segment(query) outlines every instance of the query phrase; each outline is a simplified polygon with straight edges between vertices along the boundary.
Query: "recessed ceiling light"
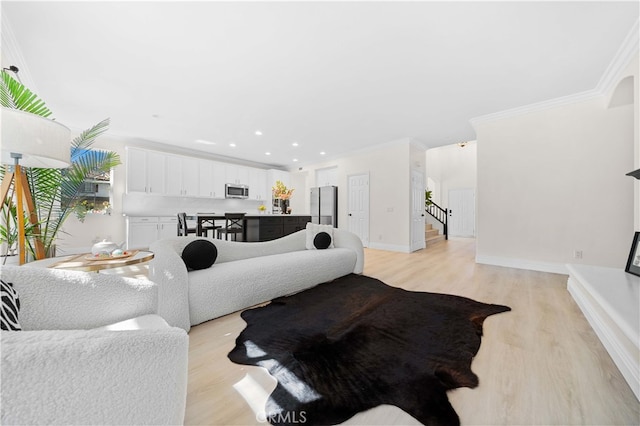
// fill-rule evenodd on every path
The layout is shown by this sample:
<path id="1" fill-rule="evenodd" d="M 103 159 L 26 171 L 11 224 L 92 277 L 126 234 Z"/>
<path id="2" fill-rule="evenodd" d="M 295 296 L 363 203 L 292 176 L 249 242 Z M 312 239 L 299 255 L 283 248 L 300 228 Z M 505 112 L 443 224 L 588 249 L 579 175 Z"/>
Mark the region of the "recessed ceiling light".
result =
<path id="1" fill-rule="evenodd" d="M 266 155 L 268 156 L 272 154 L 269 152 L 265 152 L 265 156 Z"/>
<path id="2" fill-rule="evenodd" d="M 321 153 L 320 151 L 320 155 L 325 155 L 326 154 L 323 150 Z"/>
<path id="3" fill-rule="evenodd" d="M 261 130 L 256 130 L 255 133 L 255 135 L 259 136 L 263 136 L 261 135 L 263 134 Z"/>
<path id="4" fill-rule="evenodd" d="M 237 147 L 236 146 L 236 144 L 234 143 L 230 143 L 229 146 L 233 148 Z"/>
<path id="5" fill-rule="evenodd" d="M 207 145 L 214 145 L 217 143 L 215 142 L 199 139 L 198 139 L 194 142 L 197 143 Z"/>
<path id="6" fill-rule="evenodd" d="M 298 159 L 295 158 L 291 161 L 295 162 L 298 162 Z"/>
<path id="7" fill-rule="evenodd" d="M 293 145 L 291 146 L 297 147 L 299 144 L 297 142 L 295 142 L 291 144 Z"/>

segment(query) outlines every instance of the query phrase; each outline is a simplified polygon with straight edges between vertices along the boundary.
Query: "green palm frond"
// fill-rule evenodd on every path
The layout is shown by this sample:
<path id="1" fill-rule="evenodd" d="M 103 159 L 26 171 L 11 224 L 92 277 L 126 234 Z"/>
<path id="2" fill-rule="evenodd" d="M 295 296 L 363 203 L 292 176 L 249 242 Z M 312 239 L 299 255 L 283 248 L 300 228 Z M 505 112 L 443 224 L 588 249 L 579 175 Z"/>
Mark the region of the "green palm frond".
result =
<path id="1" fill-rule="evenodd" d="M 96 138 L 106 132 L 110 123 L 110 119 L 107 118 L 88 129 L 84 131 L 74 139 L 71 144 L 71 161 L 74 162 L 77 156 L 81 155 L 83 151 L 87 149 L 95 142 Z"/>
<path id="2" fill-rule="evenodd" d="M 2 69 L 0 83 L 0 102 L 3 106 L 8 108 L 17 109 L 35 114 L 44 117 L 49 117 L 52 113 L 41 99 L 27 88 L 12 77 L 4 70 Z"/>

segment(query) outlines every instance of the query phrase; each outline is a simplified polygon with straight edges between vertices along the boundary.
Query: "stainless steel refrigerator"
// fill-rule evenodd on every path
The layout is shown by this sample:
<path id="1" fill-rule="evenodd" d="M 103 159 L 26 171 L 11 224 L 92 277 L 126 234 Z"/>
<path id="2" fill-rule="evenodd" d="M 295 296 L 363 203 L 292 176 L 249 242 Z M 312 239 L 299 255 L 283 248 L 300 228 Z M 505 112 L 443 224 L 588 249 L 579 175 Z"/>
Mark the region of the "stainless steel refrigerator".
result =
<path id="1" fill-rule="evenodd" d="M 311 188 L 310 206 L 311 222 L 317 224 L 326 224 L 331 225 L 336 228 L 338 227 L 337 221 L 338 209 L 338 190 L 337 186 L 325 186 L 319 187 Z"/>

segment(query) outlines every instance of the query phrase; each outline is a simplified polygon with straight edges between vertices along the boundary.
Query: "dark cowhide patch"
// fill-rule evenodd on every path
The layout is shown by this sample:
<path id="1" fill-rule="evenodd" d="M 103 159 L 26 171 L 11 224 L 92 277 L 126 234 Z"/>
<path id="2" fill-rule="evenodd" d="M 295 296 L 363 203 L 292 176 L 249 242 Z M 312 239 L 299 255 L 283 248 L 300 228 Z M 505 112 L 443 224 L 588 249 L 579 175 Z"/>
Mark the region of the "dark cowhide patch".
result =
<path id="1" fill-rule="evenodd" d="M 447 399 L 446 391 L 459 387 L 477 387 L 479 378 L 470 370 L 471 363 L 480 346 L 483 321 L 487 316 L 511 310 L 505 306 L 481 303 L 470 299 L 451 295 L 409 291 L 389 286 L 376 279 L 352 274 L 291 296 L 276 299 L 266 306 L 244 311 L 241 317 L 248 323 L 228 357 L 235 363 L 265 367 L 279 382 L 266 404 L 266 418 L 273 424 L 290 424 L 303 422 L 307 425 L 337 424 L 362 411 L 384 404 L 396 405 L 425 425 L 457 425 L 460 420 Z"/>

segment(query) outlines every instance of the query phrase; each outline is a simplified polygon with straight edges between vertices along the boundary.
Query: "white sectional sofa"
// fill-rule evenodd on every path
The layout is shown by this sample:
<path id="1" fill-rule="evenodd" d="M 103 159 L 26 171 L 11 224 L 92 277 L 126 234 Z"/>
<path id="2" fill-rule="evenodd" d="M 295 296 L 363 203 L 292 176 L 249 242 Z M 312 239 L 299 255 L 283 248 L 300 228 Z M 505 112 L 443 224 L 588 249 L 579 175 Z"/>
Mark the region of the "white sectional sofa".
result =
<path id="1" fill-rule="evenodd" d="M 303 230 L 273 241 L 250 243 L 228 241 L 191 236 L 166 239 L 155 242 L 149 248 L 156 254 L 150 265 L 150 279 L 159 285 L 158 313 L 170 324 L 188 330 L 194 325 L 282 296 L 292 294 L 351 273 L 363 273 L 364 253 L 361 241 L 355 234 L 339 229 L 332 229 L 334 247 L 322 250 L 307 249 L 307 230 Z M 197 239 L 205 239 L 213 242 L 218 252 L 217 259 L 210 268 L 198 270 L 188 270 L 180 255 L 187 245 Z"/>
<path id="2" fill-rule="evenodd" d="M 1 331 L 1 425 L 98 424 L 102 425 L 183 424 L 187 393 L 188 336 L 184 330 L 170 326 L 157 314 L 158 286 L 153 282 L 102 274 L 23 266 L 0 266 L 0 276 L 3 281 L 12 283 L 20 300 L 19 322 L 22 331 Z"/>

